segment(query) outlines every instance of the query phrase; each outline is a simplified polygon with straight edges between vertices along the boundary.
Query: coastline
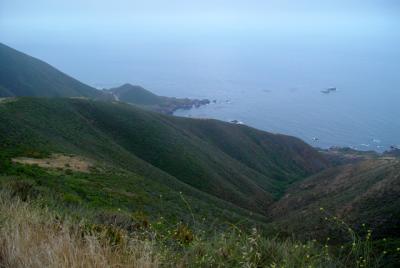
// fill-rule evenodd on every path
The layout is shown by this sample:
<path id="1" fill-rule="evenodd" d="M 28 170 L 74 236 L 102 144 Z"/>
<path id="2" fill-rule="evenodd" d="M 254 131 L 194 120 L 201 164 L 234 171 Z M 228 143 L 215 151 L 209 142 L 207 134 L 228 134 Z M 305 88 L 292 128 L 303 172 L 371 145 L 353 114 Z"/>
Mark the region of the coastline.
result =
<path id="1" fill-rule="evenodd" d="M 212 102 L 208 99 L 187 99 L 189 98 L 181 99 L 177 99 L 173 98 L 175 99 L 170 100 L 164 104 L 160 104 L 157 108 L 154 108 L 159 112 L 170 115 L 174 115 L 175 112 L 179 110 L 188 110 L 202 106 L 210 104 Z"/>
<path id="2" fill-rule="evenodd" d="M 311 146 L 318 150 L 326 152 L 328 151 L 331 153 L 337 151 L 345 151 L 347 154 L 349 151 L 356 152 L 362 154 L 381 156 L 390 155 L 396 155 L 398 158 L 400 155 L 400 146 L 395 143 L 389 144 L 381 143 L 380 139 L 372 139 L 368 145 L 363 143 L 359 144 L 320 144 L 320 142 L 325 140 L 319 138 L 313 137 L 302 137 L 300 136 L 282 132 L 278 132 L 276 133 L 291 136 L 299 138 Z M 211 102 L 198 105 L 194 106 L 178 106 L 171 110 L 168 114 L 181 117 L 200 118 L 206 118 L 220 120 L 228 123 L 240 125 L 246 125 L 250 127 L 273 133 L 276 132 L 269 130 L 265 129 L 251 125 L 246 124 L 246 121 L 243 122 L 239 120 L 235 119 L 229 119 L 229 117 L 223 118 L 214 117 L 211 115 L 207 117 L 204 117 L 204 111 L 202 111 L 203 116 L 197 117 L 196 114 L 186 113 L 185 112 L 201 106 L 214 103 L 212 100 Z"/>

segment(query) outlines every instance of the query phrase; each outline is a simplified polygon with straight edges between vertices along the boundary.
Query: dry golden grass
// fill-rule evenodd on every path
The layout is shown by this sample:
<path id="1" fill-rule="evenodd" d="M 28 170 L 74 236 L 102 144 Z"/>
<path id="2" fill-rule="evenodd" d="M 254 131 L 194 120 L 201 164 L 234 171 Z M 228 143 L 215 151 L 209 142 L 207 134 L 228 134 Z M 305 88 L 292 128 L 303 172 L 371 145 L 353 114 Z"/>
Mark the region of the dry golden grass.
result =
<path id="1" fill-rule="evenodd" d="M 85 234 L 73 225 L 66 222 L 62 223 L 58 221 L 56 216 L 46 210 L 40 209 L 33 209 L 32 205 L 18 200 L 11 200 L 0 194 L 0 267 L 30 267 L 34 268 L 55 267 L 147 267 L 158 267 L 158 261 L 155 256 L 152 242 L 132 239 L 122 239 L 116 246 L 100 235 L 93 235 Z"/>
<path id="2" fill-rule="evenodd" d="M 359 239 L 355 233 L 351 230 L 352 243 L 336 249 L 328 245 L 329 239 L 319 242 L 315 240 L 302 243 L 291 239 L 282 240 L 263 236 L 255 227 L 248 233 L 243 232 L 235 226 L 230 230 L 210 236 L 204 236 L 199 232 L 195 233 L 187 226 L 180 226 L 167 237 L 156 235 L 155 229 L 142 230 L 142 234 L 135 232 L 136 236 L 114 226 L 71 221 L 66 219 L 61 220 L 55 213 L 35 202 L 24 202 L 17 198 L 13 198 L 4 191 L 0 191 L 0 268 L 21 267 L 43 268 L 52 267 L 92 268 L 97 267 L 142 267 L 146 268 L 159 267 L 272 267 L 304 267 L 327 268 L 352 267 L 380 267 L 380 257 L 372 253 L 371 235 L 369 231 L 366 240 Z M 335 216 L 333 221 L 340 222 Z M 349 229 L 347 225 L 343 223 L 345 227 Z"/>

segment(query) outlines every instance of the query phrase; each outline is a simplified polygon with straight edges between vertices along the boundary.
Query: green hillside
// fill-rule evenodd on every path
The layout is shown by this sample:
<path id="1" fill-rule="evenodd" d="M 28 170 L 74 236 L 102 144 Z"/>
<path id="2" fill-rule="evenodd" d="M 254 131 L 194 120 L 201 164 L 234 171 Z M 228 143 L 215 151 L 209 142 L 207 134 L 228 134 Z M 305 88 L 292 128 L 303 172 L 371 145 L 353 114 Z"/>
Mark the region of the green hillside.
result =
<path id="1" fill-rule="evenodd" d="M 373 230 L 375 238 L 394 237 L 399 238 L 400 222 L 400 160 L 392 157 L 382 157 L 375 159 L 370 159 L 353 164 L 343 165 L 326 170 L 291 186 L 286 192 L 284 197 L 271 206 L 269 214 L 282 229 L 298 234 L 303 238 L 307 238 L 327 235 L 331 229 L 337 228 L 338 220 L 331 220 L 337 217 L 356 229 L 361 230 L 367 228 Z"/>
<path id="2" fill-rule="evenodd" d="M 103 161 L 115 166 L 133 171 L 148 178 L 148 174 L 160 173 L 152 180 L 172 178 L 202 191 L 233 203 L 239 206 L 263 213 L 266 206 L 281 195 L 287 185 L 327 166 L 325 160 L 309 146 L 297 139 L 280 135 L 275 135 L 263 132 L 247 127 L 210 120 L 196 120 L 172 117 L 146 111 L 124 104 L 116 104 L 74 99 L 46 99 L 20 98 L 13 101 L 5 102 L 0 107 L 0 134 L 2 145 L 13 150 L 21 148 L 50 152 L 59 152 L 76 154 Z M 229 138 L 223 141 L 217 133 L 224 133 L 231 133 Z M 210 131 L 206 137 L 201 131 Z"/>
<path id="3" fill-rule="evenodd" d="M 61 72 L 44 62 L 20 52 L 0 43 L 0 97 L 25 96 L 50 97 L 77 97 L 100 98 L 102 99 L 107 98 L 102 92 L 84 84 Z"/>
<path id="4" fill-rule="evenodd" d="M 391 237 L 390 255 L 384 259 L 386 264 L 393 264 L 397 259 L 393 249 L 398 243 L 398 187 L 399 161 L 393 158 L 373 159 L 354 164 L 326 169 L 330 164 L 312 148 L 295 138 L 262 132 L 245 126 L 225 123 L 213 120 L 198 120 L 173 117 L 139 109 L 127 104 L 101 102 L 79 99 L 3 98 L 0 105 L 0 188 L 26 201 L 32 200 L 56 212 L 55 221 L 61 217 L 87 221 L 89 226 L 76 223 L 69 228 L 90 228 L 88 235 L 104 228 L 113 235 L 121 229 L 133 234 L 147 235 L 150 231 L 159 237 L 156 243 L 168 243 L 163 247 L 181 261 L 186 260 L 180 255 L 182 250 L 194 258 L 203 258 L 207 249 L 213 255 L 217 247 L 231 247 L 230 255 L 239 266 L 241 250 L 246 247 L 247 239 L 257 239 L 262 245 L 259 250 L 278 249 L 281 255 L 296 251 L 298 241 L 281 242 L 270 240 L 265 236 L 247 234 L 242 239 L 240 232 L 229 233 L 238 228 L 244 232 L 254 225 L 270 236 L 294 236 L 303 241 L 332 237 L 332 252 L 323 254 L 330 257 L 323 258 L 319 244 L 311 244 L 295 259 L 290 258 L 289 262 L 330 263 L 335 258 L 335 262 L 351 266 L 359 256 L 369 256 L 370 261 L 376 261 L 370 250 L 372 244 L 363 244 L 362 240 L 353 240 L 333 222 L 342 219 L 362 233 L 361 222 L 374 229 L 374 238 Z M 336 242 L 360 244 L 358 251 L 350 250 L 344 259 L 335 253 Z M 303 177 L 321 169 L 325 170 L 308 178 Z M 383 247 L 378 243 L 373 255 Z M 218 230 L 224 232 L 222 238 L 217 235 Z M 307 260 L 309 254 L 315 254 L 315 258 Z M 280 255 L 279 262 L 285 262 L 284 257 Z M 157 247 L 157 254 L 164 252 Z M 268 252 L 265 258 L 272 258 Z M 223 257 L 217 263 L 224 263 Z"/>

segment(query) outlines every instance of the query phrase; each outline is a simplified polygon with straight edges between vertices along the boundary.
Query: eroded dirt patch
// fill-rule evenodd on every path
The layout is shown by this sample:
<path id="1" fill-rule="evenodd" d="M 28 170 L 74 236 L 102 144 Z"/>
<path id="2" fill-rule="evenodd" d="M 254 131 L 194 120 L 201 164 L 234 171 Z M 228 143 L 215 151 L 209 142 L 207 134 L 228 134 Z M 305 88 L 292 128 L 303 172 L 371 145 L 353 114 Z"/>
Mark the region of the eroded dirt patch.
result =
<path id="1" fill-rule="evenodd" d="M 60 154 L 53 154 L 48 158 L 33 158 L 23 157 L 13 158 L 12 161 L 16 163 L 26 164 L 33 165 L 37 165 L 44 168 L 51 168 L 77 171 L 84 172 L 90 172 L 90 169 L 93 165 L 92 161 L 79 156 L 71 156 Z"/>

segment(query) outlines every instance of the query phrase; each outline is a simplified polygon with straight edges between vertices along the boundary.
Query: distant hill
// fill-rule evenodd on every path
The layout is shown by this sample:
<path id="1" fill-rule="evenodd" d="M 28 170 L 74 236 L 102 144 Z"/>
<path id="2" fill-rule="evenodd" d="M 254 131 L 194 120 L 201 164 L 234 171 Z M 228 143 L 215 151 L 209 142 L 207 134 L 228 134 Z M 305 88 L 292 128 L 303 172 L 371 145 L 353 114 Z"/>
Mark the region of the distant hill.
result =
<path id="1" fill-rule="evenodd" d="M 400 148 L 394 147 L 396 146 L 391 146 L 390 150 L 389 150 L 385 152 L 384 153 L 385 156 L 393 157 L 397 157 L 400 158 Z"/>
<path id="2" fill-rule="evenodd" d="M 112 92 L 116 99 L 124 102 L 129 103 L 141 105 L 157 105 L 161 104 L 165 102 L 165 98 L 156 95 L 140 86 L 128 84 L 121 85 L 123 86 L 110 89 L 109 91 Z"/>
<path id="3" fill-rule="evenodd" d="M 27 55 L 0 43 L 0 97 L 25 96 L 48 97 L 72 97 L 105 98 L 104 93 L 84 84 L 73 78 L 59 71 L 50 65 L 33 57 Z"/>
<path id="4" fill-rule="evenodd" d="M 136 86 L 129 84 L 125 84 L 121 86 L 107 90 L 105 91 L 111 93 L 115 100 L 125 102 L 131 104 L 137 105 L 145 108 L 149 108 L 156 111 L 168 114 L 172 114 L 175 110 L 180 109 L 188 109 L 194 106 L 196 107 L 210 103 L 210 101 L 206 99 L 199 100 L 197 99 L 191 99 L 185 98 L 185 99 L 169 97 L 161 96 L 156 95 L 140 86 Z"/>
<path id="5" fill-rule="evenodd" d="M 125 84 L 119 87 L 108 90 L 98 90 L 83 83 L 67 75 L 48 64 L 40 60 L 25 54 L 0 43 L 0 97 L 16 97 L 21 96 L 44 97 L 82 97 L 100 100 L 114 100 L 124 102 L 162 113 L 171 114 L 178 109 L 187 109 L 210 103 L 209 100 L 184 99 L 170 97 L 158 96 L 147 90 L 139 86 L 134 86 L 129 84 Z"/>

